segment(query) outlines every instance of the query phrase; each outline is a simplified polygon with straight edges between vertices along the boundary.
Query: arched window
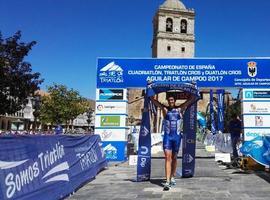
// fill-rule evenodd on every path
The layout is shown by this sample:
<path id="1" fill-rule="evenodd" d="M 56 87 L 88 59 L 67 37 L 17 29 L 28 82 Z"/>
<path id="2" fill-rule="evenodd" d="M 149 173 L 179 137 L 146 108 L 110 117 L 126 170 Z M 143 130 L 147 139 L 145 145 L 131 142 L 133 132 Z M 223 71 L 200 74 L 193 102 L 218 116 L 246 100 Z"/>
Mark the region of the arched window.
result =
<path id="1" fill-rule="evenodd" d="M 172 32 L 173 30 L 173 20 L 171 18 L 167 18 L 166 21 L 166 32 Z"/>
<path id="2" fill-rule="evenodd" d="M 187 33 L 187 20 L 183 19 L 181 21 L 181 33 Z"/>

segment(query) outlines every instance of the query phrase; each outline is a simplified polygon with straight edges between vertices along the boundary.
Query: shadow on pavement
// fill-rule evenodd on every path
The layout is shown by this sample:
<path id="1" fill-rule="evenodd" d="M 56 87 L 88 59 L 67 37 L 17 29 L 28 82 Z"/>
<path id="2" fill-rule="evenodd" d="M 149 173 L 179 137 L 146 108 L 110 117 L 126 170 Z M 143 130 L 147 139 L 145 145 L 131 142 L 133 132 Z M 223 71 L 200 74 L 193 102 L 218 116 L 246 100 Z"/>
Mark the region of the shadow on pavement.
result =
<path id="1" fill-rule="evenodd" d="M 266 172 L 255 172 L 255 174 L 259 177 L 263 179 L 267 182 L 270 183 L 270 174 Z"/>
<path id="2" fill-rule="evenodd" d="M 160 178 L 156 179 L 150 179 L 150 183 L 153 184 L 157 185 L 158 186 L 163 187 L 164 185 L 163 186 L 164 179 Z"/>
<path id="3" fill-rule="evenodd" d="M 163 187 L 163 183 L 166 181 L 162 178 L 153 178 L 148 181 L 152 184 L 154 184 L 158 186 Z M 135 179 L 124 179 L 122 180 L 132 182 L 136 182 L 138 181 L 134 178 Z"/>

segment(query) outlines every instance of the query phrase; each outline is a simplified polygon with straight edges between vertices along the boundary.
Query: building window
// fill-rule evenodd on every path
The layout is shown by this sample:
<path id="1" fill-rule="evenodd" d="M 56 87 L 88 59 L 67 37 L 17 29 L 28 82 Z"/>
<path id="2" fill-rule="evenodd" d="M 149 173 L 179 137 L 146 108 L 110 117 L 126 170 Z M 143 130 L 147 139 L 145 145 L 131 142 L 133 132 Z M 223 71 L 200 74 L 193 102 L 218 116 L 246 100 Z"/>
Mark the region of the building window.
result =
<path id="1" fill-rule="evenodd" d="M 182 47 L 181 50 L 183 54 L 185 51 L 185 47 Z"/>
<path id="2" fill-rule="evenodd" d="M 171 51 L 171 46 L 167 46 L 167 51 Z"/>
<path id="3" fill-rule="evenodd" d="M 173 22 L 172 18 L 167 18 L 166 21 L 166 32 L 172 32 L 173 28 Z"/>
<path id="4" fill-rule="evenodd" d="M 181 21 L 181 33 L 187 33 L 187 20 L 183 19 Z"/>

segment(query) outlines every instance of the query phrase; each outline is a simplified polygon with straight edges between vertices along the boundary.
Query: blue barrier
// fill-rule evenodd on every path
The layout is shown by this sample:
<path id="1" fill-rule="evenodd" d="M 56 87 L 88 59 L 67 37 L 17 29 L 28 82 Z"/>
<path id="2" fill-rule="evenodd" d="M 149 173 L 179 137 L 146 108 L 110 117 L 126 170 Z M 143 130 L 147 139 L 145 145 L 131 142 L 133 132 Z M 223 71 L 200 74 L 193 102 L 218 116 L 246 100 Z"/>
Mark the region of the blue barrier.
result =
<path id="1" fill-rule="evenodd" d="M 62 135 L 52 136 L 19 136 L 9 135 L 0 137 L 0 199 L 7 200 L 7 199 L 48 200 L 60 199 L 68 195 L 73 192 L 84 183 L 95 178 L 98 172 L 108 165 L 100 147 L 100 137 L 96 135 L 90 136 L 66 136 Z"/>

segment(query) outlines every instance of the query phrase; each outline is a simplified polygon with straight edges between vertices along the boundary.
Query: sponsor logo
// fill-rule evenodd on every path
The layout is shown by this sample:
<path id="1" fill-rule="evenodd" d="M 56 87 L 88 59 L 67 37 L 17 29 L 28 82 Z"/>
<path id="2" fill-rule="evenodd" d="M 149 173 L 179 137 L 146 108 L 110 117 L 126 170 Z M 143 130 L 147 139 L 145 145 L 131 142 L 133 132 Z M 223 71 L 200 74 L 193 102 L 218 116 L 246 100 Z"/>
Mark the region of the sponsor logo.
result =
<path id="1" fill-rule="evenodd" d="M 14 172 L 7 173 L 5 179 L 4 183 L 6 186 L 6 190 L 5 194 L 8 199 L 12 198 L 15 194 L 25 190 L 30 187 L 35 187 L 30 185 L 35 181 L 39 180 L 40 182 L 45 184 L 53 182 L 62 181 L 69 181 L 69 177 L 66 170 L 69 170 L 69 165 L 66 161 L 62 162 L 61 161 L 65 154 L 64 148 L 65 147 L 58 142 L 53 148 L 43 152 L 40 152 L 35 160 L 31 159 L 28 159 L 20 161 L 0 161 L 0 169 L 3 170 L 7 169 L 11 170 L 12 168 L 17 168 L 16 170 L 12 170 Z"/>
<path id="2" fill-rule="evenodd" d="M 124 98 L 124 94 L 123 89 L 100 89 L 99 92 L 99 99 L 102 100 L 123 100 Z"/>
<path id="3" fill-rule="evenodd" d="M 126 106 L 124 105 L 103 105 L 99 104 L 98 106 L 97 104 L 97 110 L 100 111 L 104 111 L 106 110 L 108 112 L 114 111 L 125 110 Z"/>
<path id="4" fill-rule="evenodd" d="M 144 157 L 141 157 L 140 160 L 140 166 L 144 168 L 146 166 L 146 162 L 148 160 Z"/>
<path id="5" fill-rule="evenodd" d="M 270 91 L 254 91 L 253 94 L 254 98 L 270 98 Z"/>
<path id="6" fill-rule="evenodd" d="M 255 126 L 263 126 L 263 117 L 261 116 L 255 116 Z"/>
<path id="7" fill-rule="evenodd" d="M 99 76 L 101 83 L 120 83 L 124 82 L 123 75 L 123 69 L 118 65 L 114 62 L 111 62 L 105 66 L 101 69 L 100 70 Z"/>
<path id="8" fill-rule="evenodd" d="M 248 67 L 248 75 L 251 77 L 255 77 L 257 74 L 257 63 L 253 61 L 251 61 L 247 63 Z"/>
<path id="9" fill-rule="evenodd" d="M 103 148 L 104 154 L 105 152 L 106 159 L 117 159 L 117 148 L 112 145 L 113 144 L 109 144 Z"/>
<path id="10" fill-rule="evenodd" d="M 147 180 L 151 179 L 150 178 L 150 174 L 145 174 L 141 175 L 138 175 L 137 177 L 138 181 Z"/>
<path id="11" fill-rule="evenodd" d="M 268 113 L 269 111 L 270 110 L 266 107 L 258 107 L 261 105 L 250 104 L 249 112 L 252 113 Z"/>
<path id="12" fill-rule="evenodd" d="M 245 91 L 245 98 L 253 98 L 253 92 L 251 91 Z"/>
<path id="13" fill-rule="evenodd" d="M 184 163 L 190 163 L 195 159 L 189 154 L 184 154 L 183 159 Z"/>
<path id="14" fill-rule="evenodd" d="M 254 112 L 257 110 L 255 105 L 253 104 L 250 105 L 250 109 L 253 113 Z"/>
<path id="15" fill-rule="evenodd" d="M 104 107 L 102 106 L 104 105 L 98 105 L 97 108 L 98 111 L 102 111 Z"/>
<path id="16" fill-rule="evenodd" d="M 141 154 L 144 155 L 148 154 L 149 151 L 147 147 L 145 146 L 141 146 Z"/>
<path id="17" fill-rule="evenodd" d="M 101 116 L 100 120 L 101 124 L 100 122 L 101 126 L 105 127 L 103 126 L 114 126 L 112 127 L 116 126 L 120 126 L 120 116 Z"/>
<path id="18" fill-rule="evenodd" d="M 141 131 L 141 135 L 145 137 L 146 136 L 149 134 L 149 130 L 144 126 L 143 126 Z"/>
<path id="19" fill-rule="evenodd" d="M 185 169 L 184 172 L 186 174 L 191 174 L 192 172 L 192 170 L 190 169 Z"/>
<path id="20" fill-rule="evenodd" d="M 247 137 L 255 137 L 253 138 L 260 136 L 261 134 L 260 133 L 248 132 L 245 134 Z"/>
<path id="21" fill-rule="evenodd" d="M 112 135 L 112 131 L 108 130 L 105 130 L 100 134 L 101 140 L 105 140 L 111 137 Z"/>
<path id="22" fill-rule="evenodd" d="M 91 147 L 90 145 L 88 148 L 89 151 L 84 152 L 86 153 L 77 153 L 76 155 L 79 159 L 80 157 L 80 165 L 82 170 L 84 170 L 89 169 L 92 165 L 98 161 L 98 159 L 97 152 L 93 149 L 91 149 L 89 150 L 89 147 Z"/>

